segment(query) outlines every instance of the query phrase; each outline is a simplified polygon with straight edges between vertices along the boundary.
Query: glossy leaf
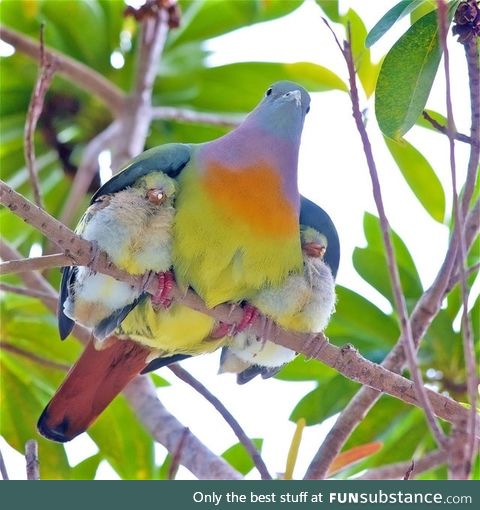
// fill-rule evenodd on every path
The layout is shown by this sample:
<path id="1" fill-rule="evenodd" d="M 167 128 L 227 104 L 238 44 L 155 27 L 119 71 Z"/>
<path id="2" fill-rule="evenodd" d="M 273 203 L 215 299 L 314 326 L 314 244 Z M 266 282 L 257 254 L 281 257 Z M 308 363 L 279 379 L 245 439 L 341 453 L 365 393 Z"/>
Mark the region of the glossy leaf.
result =
<path id="1" fill-rule="evenodd" d="M 394 302 L 383 242 L 379 219 L 369 213 L 365 213 L 364 220 L 364 230 L 368 244 L 366 248 L 355 248 L 353 258 L 354 267 L 361 276 L 377 290 L 381 293 L 393 304 Z M 413 260 L 406 246 L 400 237 L 392 230 L 391 235 L 403 290 L 406 297 L 410 302 L 414 302 L 421 294 L 423 290 L 417 270 Z"/>
<path id="2" fill-rule="evenodd" d="M 321 385 L 303 397 L 293 410 L 289 418 L 291 421 L 296 422 L 303 418 L 308 426 L 320 423 L 329 417 L 334 415 L 342 409 L 358 389 L 359 385 L 347 379 L 340 375 L 337 375 L 327 382 Z"/>
<path id="3" fill-rule="evenodd" d="M 281 380 L 290 381 L 302 381 L 315 380 L 321 382 L 325 382 L 329 380 L 337 374 L 335 370 L 314 359 L 306 359 L 303 355 L 299 354 L 294 360 L 289 363 L 287 363 L 275 377 Z"/>
<path id="4" fill-rule="evenodd" d="M 410 21 L 412 25 L 415 23 L 421 18 L 435 9 L 436 9 L 436 0 L 425 0 L 413 10 L 410 15 Z"/>
<path id="5" fill-rule="evenodd" d="M 404 139 L 395 140 L 385 137 L 386 144 L 406 181 L 426 211 L 437 221 L 442 223 L 445 216 L 445 193 L 442 185 L 433 168 L 424 156 L 412 145 Z"/>
<path id="6" fill-rule="evenodd" d="M 244 475 L 248 473 L 254 468 L 254 464 L 252 459 L 250 455 L 247 451 L 243 444 L 237 443 L 225 451 L 222 456 L 235 470 Z M 261 452 L 263 443 L 263 439 L 257 438 L 251 440 L 259 452 Z"/>
<path id="7" fill-rule="evenodd" d="M 385 135 L 394 139 L 398 139 L 408 131 L 417 120 L 424 108 L 437 71 L 441 56 L 441 51 L 438 39 L 438 29 L 436 12 L 432 12 L 418 20 L 394 45 L 385 57 L 380 71 L 376 88 L 375 101 L 375 107 L 376 117 L 380 128 Z"/>
<path id="8" fill-rule="evenodd" d="M 374 26 L 370 31 L 366 39 L 366 46 L 370 47 L 378 41 L 396 22 L 404 17 L 421 4 L 424 0 L 403 0 L 387 11 L 382 17 Z"/>
<path id="9" fill-rule="evenodd" d="M 199 40 L 203 41 L 255 23 L 271 20 L 287 14 L 300 6 L 303 0 L 285 0 L 272 2 L 260 0 L 247 0 L 228 2 L 224 0 L 193 1 L 184 11 L 180 28 L 171 32 L 169 44 L 176 45 Z"/>

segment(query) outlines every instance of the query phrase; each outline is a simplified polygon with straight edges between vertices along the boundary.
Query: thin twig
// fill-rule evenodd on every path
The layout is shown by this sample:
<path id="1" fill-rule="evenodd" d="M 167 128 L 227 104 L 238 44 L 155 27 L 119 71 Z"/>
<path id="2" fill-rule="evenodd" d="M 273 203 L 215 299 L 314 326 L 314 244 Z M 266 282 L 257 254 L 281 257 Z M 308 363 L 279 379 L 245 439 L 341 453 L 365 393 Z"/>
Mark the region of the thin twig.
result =
<path id="1" fill-rule="evenodd" d="M 414 461 L 403 462 L 384 466 L 380 468 L 368 470 L 365 474 L 357 478 L 361 480 L 386 480 L 401 479 L 405 477 L 406 473 L 409 473 L 409 478 L 417 476 L 421 473 L 429 470 L 446 463 L 446 456 L 444 451 L 437 450 L 427 454 L 423 457 Z M 410 471 L 412 464 L 414 462 L 413 469 Z"/>
<path id="2" fill-rule="evenodd" d="M 459 436 L 460 449 L 464 448 L 464 460 L 463 473 L 452 468 L 452 473 L 455 478 L 468 478 L 470 471 L 476 443 L 475 433 L 477 390 L 476 363 L 471 325 L 468 313 L 468 295 L 467 276 L 465 268 L 466 256 L 466 245 L 463 225 L 464 221 L 464 216 L 457 193 L 457 174 L 456 169 L 453 109 L 451 91 L 449 53 L 447 42 L 448 28 L 447 4 L 442 0 L 437 0 L 437 8 L 440 42 L 443 51 L 443 55 L 446 89 L 447 129 L 447 134 L 449 141 L 449 146 L 454 216 L 457 234 L 459 238 L 459 250 L 458 263 L 460 278 L 462 301 L 462 330 L 464 354 L 467 371 L 467 377 L 471 409 L 471 415 L 468 424 L 468 434 L 469 440 L 465 446 L 463 437 Z"/>
<path id="3" fill-rule="evenodd" d="M 446 438 L 437 421 L 426 394 L 422 376 L 417 359 L 415 345 L 404 296 L 390 232 L 390 226 L 386 215 L 376 164 L 369 139 L 363 121 L 359 104 L 359 98 L 356 83 L 356 74 L 351 47 L 351 40 L 350 27 L 348 27 L 348 42 L 344 43 L 344 55 L 348 70 L 353 114 L 357 128 L 361 138 L 371 178 L 373 195 L 379 215 L 384 246 L 386 251 L 389 272 L 396 310 L 399 316 L 404 348 L 408 364 L 421 405 L 424 409 L 430 427 L 439 446 L 443 448 L 447 446 Z"/>
<path id="4" fill-rule="evenodd" d="M 33 270 L 41 270 L 55 267 L 59 267 L 71 265 L 72 259 L 63 253 L 56 253 L 58 254 L 47 255 L 36 257 L 7 261 L 0 264 L 0 274 L 18 273 Z"/>
<path id="5" fill-rule="evenodd" d="M 271 480 L 272 478 L 259 452 L 251 440 L 244 431 L 238 422 L 218 398 L 213 395 L 209 390 L 188 372 L 177 364 L 168 367 L 177 377 L 189 385 L 205 398 L 209 402 L 210 402 L 221 415 L 233 431 L 239 440 L 244 446 L 251 457 L 263 480 Z"/>
<path id="6" fill-rule="evenodd" d="M 0 473 L 2 477 L 3 480 L 9 480 L 8 471 L 7 471 L 3 456 L 3 455 L 0 449 Z"/>
<path id="7" fill-rule="evenodd" d="M 47 58 L 55 60 L 57 67 L 59 73 L 63 75 L 74 84 L 80 84 L 83 89 L 95 95 L 103 101 L 114 115 L 118 116 L 123 112 L 126 98 L 125 94 L 115 85 L 100 74 L 89 67 L 57 51 L 45 47 L 45 53 Z M 34 59 L 38 60 L 40 55 L 40 45 L 32 39 L 16 31 L 4 26 L 0 26 L 0 38 L 4 41 L 12 45 L 16 50 L 21 52 Z"/>
<path id="8" fill-rule="evenodd" d="M 26 470 L 27 474 L 27 480 L 40 480 L 39 462 L 38 453 L 38 444 L 36 440 L 31 439 L 26 442 L 25 447 Z"/>
<path id="9" fill-rule="evenodd" d="M 409 480 L 414 470 L 415 466 L 415 462 L 416 461 L 412 460 L 410 465 L 406 471 L 404 475 L 403 480 Z"/>
<path id="10" fill-rule="evenodd" d="M 18 347 L 5 341 L 0 340 L 0 349 L 16 354 L 32 361 L 43 366 L 63 371 L 67 371 L 70 369 L 70 365 L 49 360 Z"/>
<path id="11" fill-rule="evenodd" d="M 57 67 L 56 61 L 44 51 L 44 25 L 42 24 L 40 28 L 40 53 L 38 77 L 34 87 L 27 113 L 24 135 L 24 153 L 27 166 L 33 191 L 34 201 L 40 207 L 42 207 L 41 193 L 36 166 L 34 135 L 37 124 L 43 109 L 44 99 L 54 74 Z"/>
<path id="12" fill-rule="evenodd" d="M 245 115 L 227 115 L 218 113 L 202 112 L 188 109 L 172 107 L 165 107 L 161 106 L 152 108 L 152 119 L 169 120 L 199 124 L 206 124 L 229 127 L 237 127 L 243 120 Z"/>
<path id="13" fill-rule="evenodd" d="M 31 289 L 24 287 L 20 287 L 0 282 L 0 290 L 7 292 L 13 293 L 43 300 L 51 300 L 52 303 L 56 305 L 57 300 L 49 294 L 39 291 L 35 289 Z"/>
<path id="14" fill-rule="evenodd" d="M 441 124 L 432 117 L 430 116 L 428 112 L 424 110 L 422 113 L 423 118 L 429 122 L 436 130 L 443 134 L 447 135 L 447 127 Z M 468 136 L 464 134 L 454 131 L 453 135 L 456 140 L 469 144 L 472 144 L 472 139 Z"/>
<path id="15" fill-rule="evenodd" d="M 304 418 L 300 418 L 297 422 L 296 427 L 290 446 L 287 456 L 287 461 L 285 471 L 283 478 L 285 480 L 292 480 L 294 470 L 297 460 L 303 433 L 305 426 L 306 422 Z"/>
<path id="16" fill-rule="evenodd" d="M 320 360 L 349 379 L 371 387 L 381 392 L 385 392 L 410 404 L 420 405 L 411 382 L 407 379 L 365 359 L 350 345 L 340 348 L 330 344 L 322 333 L 313 338 L 309 335 L 286 330 L 274 324 L 268 330 L 269 338 L 279 344 L 292 350 Z M 33 204 L 0 181 L 0 201 L 19 216 L 46 235 L 58 245 L 66 247 L 74 265 L 89 265 L 94 270 L 137 286 L 145 283 L 143 276 L 135 277 L 119 269 L 109 260 L 105 253 L 100 253 L 94 264 L 91 257 L 92 244 L 79 237 L 44 211 Z M 175 286 L 171 290 L 172 298 L 179 303 L 228 324 L 238 323 L 244 314 L 240 306 L 232 310 L 232 306 L 227 304 L 220 305 L 214 308 L 208 308 L 200 297 L 191 290 L 185 291 Z M 436 414 L 447 421 L 460 421 L 469 413 L 466 409 L 453 400 L 430 390 L 426 390 Z M 260 316 L 251 324 L 251 331 L 261 337 L 266 337 L 266 317 Z M 145 291 L 153 294 L 158 288 L 153 278 L 145 287 Z M 3 256 L 3 247 L 0 251 L 0 258 L 13 258 Z M 44 288 L 33 283 L 32 287 Z"/>
<path id="17" fill-rule="evenodd" d="M 186 427 L 183 432 L 181 436 L 177 447 L 172 455 L 171 462 L 168 471 L 168 479 L 171 480 L 175 479 L 181 460 L 182 455 L 184 450 L 187 438 L 190 431 L 188 427 Z"/>

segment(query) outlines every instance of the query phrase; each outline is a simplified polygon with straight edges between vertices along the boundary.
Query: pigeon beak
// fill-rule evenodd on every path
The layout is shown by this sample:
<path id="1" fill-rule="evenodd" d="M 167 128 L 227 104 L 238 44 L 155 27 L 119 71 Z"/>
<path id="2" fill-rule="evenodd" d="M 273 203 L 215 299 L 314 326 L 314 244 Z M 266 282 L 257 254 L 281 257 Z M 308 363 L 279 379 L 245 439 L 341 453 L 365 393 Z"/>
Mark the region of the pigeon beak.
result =
<path id="1" fill-rule="evenodd" d="M 302 100 L 301 91 L 299 90 L 296 90 L 288 92 L 287 93 L 283 95 L 283 97 L 290 100 L 294 100 L 296 104 L 296 106 L 301 106 L 301 98 Z"/>

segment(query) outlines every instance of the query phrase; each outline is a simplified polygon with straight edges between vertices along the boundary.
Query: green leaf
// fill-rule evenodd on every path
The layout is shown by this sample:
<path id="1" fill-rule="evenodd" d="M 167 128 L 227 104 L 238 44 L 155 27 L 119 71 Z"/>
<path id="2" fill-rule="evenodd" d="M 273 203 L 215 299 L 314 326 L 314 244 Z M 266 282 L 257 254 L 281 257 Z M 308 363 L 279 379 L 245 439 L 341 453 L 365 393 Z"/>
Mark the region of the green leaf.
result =
<path id="1" fill-rule="evenodd" d="M 217 112 L 248 112 L 259 102 L 267 88 L 273 83 L 279 80 L 289 80 L 297 82 L 310 91 L 315 92 L 330 90 L 338 90 L 347 91 L 346 85 L 336 74 L 321 66 L 307 62 L 290 64 L 257 62 L 244 62 L 209 68 L 192 73 L 184 73 L 180 75 L 162 77 L 156 89 L 156 100 L 161 104 L 167 105 L 192 106 L 199 109 Z"/>
<path id="2" fill-rule="evenodd" d="M 411 12 L 410 18 L 411 26 L 415 23 L 421 18 L 432 11 L 436 8 L 436 0 L 426 0 L 418 6 Z"/>
<path id="3" fill-rule="evenodd" d="M 430 117 L 443 126 L 447 126 L 447 121 L 446 117 L 439 113 L 429 109 L 423 110 L 430 115 Z M 416 125 L 433 131 L 439 134 L 439 132 L 429 121 L 424 118 L 422 113 L 418 118 L 416 122 Z"/>
<path id="4" fill-rule="evenodd" d="M 152 380 L 152 381 L 157 388 L 170 386 L 170 384 L 167 380 L 155 373 L 151 373 L 150 376 Z"/>
<path id="5" fill-rule="evenodd" d="M 432 218 L 441 223 L 443 222 L 445 215 L 445 195 L 443 186 L 429 162 L 426 159 L 415 147 L 405 140 L 401 139 L 397 141 L 390 138 L 384 137 L 385 142 L 407 183 L 422 205 Z"/>
<path id="6" fill-rule="evenodd" d="M 63 445 L 52 442 L 40 436 L 36 429 L 36 422 L 42 411 L 47 397 L 45 389 L 40 386 L 37 378 L 25 371 L 23 366 L 17 362 L 13 356 L 3 350 L 0 353 L 0 371 L 1 375 L 0 394 L 0 401 L 2 412 L 0 423 L 0 433 L 11 446 L 23 454 L 26 441 L 33 438 L 38 441 L 40 465 L 40 474 L 42 479 L 70 479 L 70 468 Z"/>
<path id="7" fill-rule="evenodd" d="M 329 19 L 335 22 L 341 22 L 342 17 L 339 12 L 338 0 L 316 0 L 316 2 L 322 9 Z"/>
<path id="8" fill-rule="evenodd" d="M 326 382 L 337 374 L 338 372 L 315 359 L 307 359 L 302 355 L 298 355 L 294 360 L 289 363 L 287 363 L 275 377 L 281 380 L 290 381 L 305 381 L 314 380 L 320 382 Z"/>
<path id="9" fill-rule="evenodd" d="M 154 459 L 154 443 L 152 438 L 138 421 L 138 419 L 126 402 L 124 397 L 120 395 L 113 401 L 90 428 L 88 432 L 97 445 L 102 456 L 107 460 L 122 479 L 146 480 L 154 477 L 156 469 Z"/>
<path id="10" fill-rule="evenodd" d="M 250 472 L 255 466 L 250 455 L 243 444 L 237 443 L 225 451 L 221 456 L 237 471 L 244 475 Z M 253 438 L 252 442 L 260 453 L 263 445 L 263 439 L 259 438 Z"/>
<path id="11" fill-rule="evenodd" d="M 219 0 L 193 1 L 182 15 L 182 22 L 179 28 L 170 32 L 169 45 L 177 45 L 192 41 L 203 41 L 255 23 L 271 20 L 286 15 L 301 5 L 303 0 L 289 0 L 275 1 L 253 0 L 231 1 Z"/>
<path id="12" fill-rule="evenodd" d="M 307 426 L 314 425 L 321 422 L 340 411 L 352 397 L 359 387 L 359 385 L 347 379 L 341 375 L 337 375 L 327 382 L 321 385 L 303 397 L 293 410 L 289 418 L 291 421 L 295 422 L 304 417 Z"/>
<path id="13" fill-rule="evenodd" d="M 423 0 L 402 0 L 388 11 L 374 26 L 367 35 L 366 42 L 366 46 L 370 47 L 376 42 L 399 20 L 408 14 L 420 4 L 423 3 Z"/>
<path id="14" fill-rule="evenodd" d="M 417 120 L 424 108 L 437 71 L 441 56 L 441 50 L 438 38 L 437 13 L 433 12 L 418 20 L 394 45 L 385 57 L 380 71 L 376 88 L 375 101 L 375 107 L 376 117 L 380 128 L 385 135 L 394 139 L 398 139 L 408 131 Z"/>
<path id="15" fill-rule="evenodd" d="M 78 480 L 92 480 L 94 479 L 99 465 L 102 459 L 102 455 L 98 454 L 98 453 L 90 457 L 89 457 L 78 464 L 71 469 L 71 479 Z"/>
<path id="16" fill-rule="evenodd" d="M 388 299 L 393 306 L 394 302 L 383 242 L 383 238 L 379 219 L 370 213 L 364 213 L 364 230 L 368 245 L 364 248 L 355 248 L 353 256 L 354 266 L 360 276 Z M 406 246 L 398 234 L 391 230 L 391 236 L 403 291 L 407 299 L 407 304 L 415 302 L 422 293 L 423 289 L 415 264 Z"/>
<path id="17" fill-rule="evenodd" d="M 389 349 L 397 341 L 399 334 L 399 329 L 397 323 L 392 317 L 387 315 L 366 299 L 353 291 L 337 285 L 336 289 L 338 298 L 335 313 L 326 331 L 328 338 L 337 345 L 343 345 L 347 343 L 352 343 L 365 356 L 374 361 L 381 361 Z"/>

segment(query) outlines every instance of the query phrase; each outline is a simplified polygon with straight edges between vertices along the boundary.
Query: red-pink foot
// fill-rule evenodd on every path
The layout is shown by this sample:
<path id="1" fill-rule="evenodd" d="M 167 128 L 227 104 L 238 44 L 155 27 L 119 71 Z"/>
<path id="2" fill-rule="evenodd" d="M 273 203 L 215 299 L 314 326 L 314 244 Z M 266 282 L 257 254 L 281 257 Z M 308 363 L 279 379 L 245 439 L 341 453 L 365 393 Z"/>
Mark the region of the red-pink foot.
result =
<path id="1" fill-rule="evenodd" d="M 158 273 L 157 278 L 157 288 L 155 294 L 151 298 L 152 304 L 156 307 L 161 307 L 167 309 L 171 305 L 172 299 L 170 298 L 170 294 L 173 288 L 175 281 L 174 277 L 173 272 L 169 271 Z"/>
<path id="2" fill-rule="evenodd" d="M 248 327 L 256 320 L 259 315 L 259 312 L 257 308 L 247 303 L 243 307 L 243 316 L 240 322 L 236 327 L 236 332 L 242 332 Z"/>

